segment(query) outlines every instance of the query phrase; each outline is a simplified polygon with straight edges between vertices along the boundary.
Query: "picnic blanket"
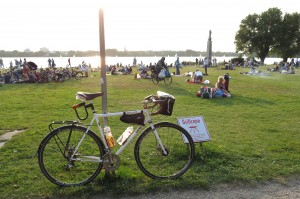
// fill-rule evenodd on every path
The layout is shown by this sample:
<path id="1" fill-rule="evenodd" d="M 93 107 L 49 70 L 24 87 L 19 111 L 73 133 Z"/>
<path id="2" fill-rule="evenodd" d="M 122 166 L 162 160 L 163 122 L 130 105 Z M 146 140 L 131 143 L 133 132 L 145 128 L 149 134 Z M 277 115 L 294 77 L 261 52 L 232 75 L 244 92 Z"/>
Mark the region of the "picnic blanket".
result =
<path id="1" fill-rule="evenodd" d="M 187 83 L 192 84 L 206 84 L 204 85 L 210 84 L 210 81 L 208 80 L 206 80 L 202 82 L 195 82 L 190 80 L 188 81 L 187 82 Z"/>

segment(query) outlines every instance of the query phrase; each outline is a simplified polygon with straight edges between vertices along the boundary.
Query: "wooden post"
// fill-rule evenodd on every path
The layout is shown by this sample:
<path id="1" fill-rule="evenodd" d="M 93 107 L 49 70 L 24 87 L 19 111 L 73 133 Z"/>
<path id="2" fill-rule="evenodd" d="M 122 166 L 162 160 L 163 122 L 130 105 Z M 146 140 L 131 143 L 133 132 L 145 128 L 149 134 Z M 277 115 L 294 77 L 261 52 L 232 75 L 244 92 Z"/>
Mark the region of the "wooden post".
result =
<path id="1" fill-rule="evenodd" d="M 107 90 L 106 75 L 106 71 L 105 52 L 105 45 L 104 26 L 104 17 L 103 10 L 104 9 L 100 8 L 99 13 L 99 32 L 100 50 L 100 54 L 101 68 L 100 73 L 101 71 L 101 77 L 100 81 L 101 87 L 101 92 L 103 93 L 102 98 L 102 113 L 108 113 L 107 96 Z M 108 125 L 108 118 L 103 118 L 103 125 L 106 126 Z"/>

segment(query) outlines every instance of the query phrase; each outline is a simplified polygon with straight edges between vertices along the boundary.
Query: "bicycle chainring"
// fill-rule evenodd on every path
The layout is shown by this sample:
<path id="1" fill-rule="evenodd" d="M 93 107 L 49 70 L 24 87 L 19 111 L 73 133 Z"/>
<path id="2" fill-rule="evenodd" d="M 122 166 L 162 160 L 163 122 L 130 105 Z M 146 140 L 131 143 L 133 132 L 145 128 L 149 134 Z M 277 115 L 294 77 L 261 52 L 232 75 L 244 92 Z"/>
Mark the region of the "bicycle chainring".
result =
<path id="1" fill-rule="evenodd" d="M 119 156 L 115 154 L 111 154 L 111 162 L 110 159 L 110 154 L 107 154 L 103 156 L 103 166 L 105 170 L 109 171 L 113 171 L 117 170 L 120 165 L 120 160 Z"/>

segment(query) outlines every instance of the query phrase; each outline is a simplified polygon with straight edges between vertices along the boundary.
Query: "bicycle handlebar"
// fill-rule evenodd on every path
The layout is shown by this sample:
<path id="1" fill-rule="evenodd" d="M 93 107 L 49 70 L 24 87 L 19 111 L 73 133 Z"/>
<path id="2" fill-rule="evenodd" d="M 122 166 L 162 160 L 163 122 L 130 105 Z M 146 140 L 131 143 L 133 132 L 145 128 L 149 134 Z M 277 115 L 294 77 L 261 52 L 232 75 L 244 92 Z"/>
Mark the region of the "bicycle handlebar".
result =
<path id="1" fill-rule="evenodd" d="M 163 110 L 167 99 L 160 99 L 158 95 L 154 95 L 152 94 L 145 97 L 143 102 L 141 103 L 143 104 L 145 109 L 149 109 L 152 108 L 152 112 L 157 105 L 157 111 L 149 113 L 151 114 L 149 115 L 155 115 L 160 114 Z M 94 112 L 95 110 L 92 102 L 88 104 L 85 103 L 87 102 L 83 102 L 76 104 L 72 105 L 72 109 L 74 109 L 79 120 L 86 120 L 88 117 L 88 113 L 87 108 L 91 108 L 93 111 Z M 84 107 L 85 113 L 85 117 L 80 117 L 80 116 L 77 110 L 77 109 L 81 107 Z"/>
<path id="2" fill-rule="evenodd" d="M 146 109 L 152 108 L 152 109 L 158 105 L 159 105 L 158 110 L 155 112 L 151 112 L 150 115 L 156 115 L 160 114 L 163 110 L 164 103 L 166 102 L 166 99 L 158 99 L 160 98 L 156 95 L 151 94 L 151 95 L 148 96 L 144 98 L 146 99 L 142 102 L 144 104 L 144 108 L 148 108 Z M 152 105 L 150 104 L 153 103 Z"/>

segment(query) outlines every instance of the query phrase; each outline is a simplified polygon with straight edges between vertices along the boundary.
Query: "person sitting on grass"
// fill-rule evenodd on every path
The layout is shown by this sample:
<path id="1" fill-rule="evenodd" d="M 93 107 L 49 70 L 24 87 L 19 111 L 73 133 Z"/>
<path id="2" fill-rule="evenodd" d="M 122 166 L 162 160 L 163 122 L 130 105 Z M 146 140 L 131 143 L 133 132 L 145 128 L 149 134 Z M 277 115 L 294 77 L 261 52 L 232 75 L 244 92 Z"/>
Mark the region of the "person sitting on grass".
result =
<path id="1" fill-rule="evenodd" d="M 140 74 L 141 78 L 147 79 L 151 78 L 147 71 L 147 69 L 143 69 Z"/>
<path id="2" fill-rule="evenodd" d="M 202 83 L 203 81 L 203 76 L 202 72 L 201 72 L 197 69 L 193 74 L 192 72 L 191 79 L 190 81 L 188 78 L 187 82 L 192 83 Z"/>
<path id="3" fill-rule="evenodd" d="M 217 81 L 215 85 L 215 89 L 214 93 L 215 97 L 229 97 L 230 95 L 228 91 L 226 89 L 225 84 L 225 80 L 223 76 L 219 76 Z"/>
<path id="4" fill-rule="evenodd" d="M 192 81 L 194 81 L 196 83 L 202 83 L 203 79 L 203 75 L 202 72 L 201 72 L 198 70 L 197 70 L 193 73 L 192 77 Z"/>
<path id="5" fill-rule="evenodd" d="M 111 75 L 117 75 L 116 68 L 116 66 L 112 66 L 111 71 Z"/>

